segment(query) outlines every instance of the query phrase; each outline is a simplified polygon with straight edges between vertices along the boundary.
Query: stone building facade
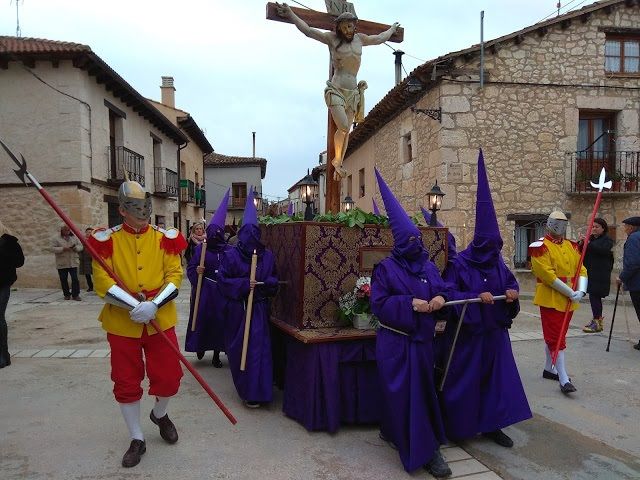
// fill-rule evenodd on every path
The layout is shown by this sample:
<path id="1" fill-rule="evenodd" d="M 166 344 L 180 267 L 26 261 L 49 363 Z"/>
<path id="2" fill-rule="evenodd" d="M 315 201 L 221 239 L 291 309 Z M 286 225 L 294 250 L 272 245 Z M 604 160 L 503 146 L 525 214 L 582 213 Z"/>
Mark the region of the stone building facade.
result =
<path id="1" fill-rule="evenodd" d="M 213 215 L 218 207 L 225 193 L 229 189 L 230 193 L 226 221 L 226 225 L 235 225 L 239 224 L 243 216 L 249 189 L 253 186 L 259 194 L 259 207 L 262 207 L 262 180 L 266 176 L 267 159 L 259 157 L 242 157 L 225 155 L 214 152 L 205 156 L 204 163 L 206 174 L 205 186 L 208 193 L 207 198 L 206 211 L 209 216 Z"/>
<path id="2" fill-rule="evenodd" d="M 156 171 L 175 171 L 179 148 L 189 141 L 188 137 L 114 71 L 86 45 L 29 38 L 0 37 L 0 137 L 16 155 L 24 155 L 28 168 L 79 228 L 113 225 L 121 222 L 117 209 L 117 190 L 126 170 L 131 179 L 139 181 L 152 193 L 153 215 L 170 219 L 166 226 L 177 225 L 178 195 L 170 188 L 170 183 L 157 181 Z M 57 287 L 59 283 L 53 255 L 50 249 L 52 238 L 58 234 L 62 222 L 32 186 L 23 186 L 12 170 L 15 166 L 7 154 L 0 151 L 0 202 L 3 206 L 0 218 L 19 238 L 26 257 L 25 266 L 20 269 L 18 286 Z"/>
<path id="3" fill-rule="evenodd" d="M 188 137 L 189 142 L 184 148 L 180 147 L 175 170 L 179 182 L 177 190 L 179 200 L 177 213 L 179 225 L 175 225 L 187 235 L 194 222 L 205 219 L 206 193 L 204 175 L 204 157 L 213 152 L 213 148 L 191 115 L 175 106 L 175 90 L 173 77 L 162 77 L 161 92 L 161 102 L 149 101 Z M 160 183 L 164 180 L 163 171 L 156 170 L 156 175 L 160 173 Z M 167 224 L 167 219 L 156 218 L 156 223 L 163 219 Z"/>
<path id="4" fill-rule="evenodd" d="M 544 221 L 552 209 L 559 208 L 571 215 L 569 236 L 575 238 L 585 231 L 597 193 L 582 180 L 596 180 L 603 165 L 614 182 L 613 191 L 604 193 L 599 212 L 611 226 L 617 241 L 615 255 L 619 266 L 624 238 L 620 225 L 625 217 L 639 214 L 640 198 L 637 183 L 640 165 L 639 125 L 640 53 L 640 9 L 637 1 L 602 1 L 484 44 L 484 79 L 480 86 L 480 45 L 442 56 L 415 69 L 404 81 L 392 89 L 353 132 L 344 166 L 350 174 L 342 183 L 342 196 L 350 190 L 356 205 L 370 212 L 372 195 L 380 200 L 372 169 L 376 165 L 411 215 L 427 204 L 427 194 L 436 180 L 445 194 L 439 218 L 454 234 L 461 249 L 473 238 L 475 219 L 475 198 L 478 148 L 482 147 L 504 245 L 503 254 L 509 265 L 516 270 L 523 289 L 534 289 L 525 247 L 543 232 Z"/>

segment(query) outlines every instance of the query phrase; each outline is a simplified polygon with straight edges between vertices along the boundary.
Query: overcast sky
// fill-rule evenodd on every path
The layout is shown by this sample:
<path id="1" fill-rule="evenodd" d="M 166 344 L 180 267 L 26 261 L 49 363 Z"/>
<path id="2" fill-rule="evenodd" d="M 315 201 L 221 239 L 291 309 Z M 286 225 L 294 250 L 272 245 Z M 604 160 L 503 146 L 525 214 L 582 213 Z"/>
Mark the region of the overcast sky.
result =
<path id="1" fill-rule="evenodd" d="M 265 20 L 266 0 L 19 0 L 21 36 L 74 42 L 86 44 L 143 95 L 160 100 L 160 76 L 174 76 L 176 91 L 176 106 L 190 112 L 217 152 L 224 155 L 252 156 L 252 131 L 256 131 L 256 155 L 268 159 L 267 173 L 263 185 L 263 195 L 273 198 L 286 196 L 287 189 L 318 163 L 318 154 L 326 148 L 326 108 L 322 93 L 329 69 L 327 47 L 302 35 L 293 25 Z M 354 0 L 358 18 L 390 24 L 397 20 L 405 28 L 404 42 L 365 47 L 358 80 L 367 80 L 366 111 L 370 110 L 394 85 L 394 57 L 388 45 L 405 51 L 403 62 L 407 73 L 429 59 L 479 43 L 480 34 L 480 11 L 484 10 L 484 39 L 488 40 L 513 32 L 555 15 L 557 0 Z M 16 0 L 3 0 L 0 4 L 0 35 L 16 35 Z M 592 0 L 562 1 L 562 12 L 592 4 Z M 314 10 L 325 11 L 325 0 L 306 0 L 299 3 Z"/>

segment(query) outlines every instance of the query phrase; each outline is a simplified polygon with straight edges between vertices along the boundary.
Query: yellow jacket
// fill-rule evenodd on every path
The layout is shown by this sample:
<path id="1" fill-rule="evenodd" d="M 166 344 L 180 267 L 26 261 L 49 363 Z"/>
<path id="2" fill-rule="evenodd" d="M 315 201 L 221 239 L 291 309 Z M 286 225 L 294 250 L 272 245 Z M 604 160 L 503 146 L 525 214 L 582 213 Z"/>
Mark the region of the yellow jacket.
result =
<path id="1" fill-rule="evenodd" d="M 174 230 L 165 231 L 155 226 L 150 226 L 141 233 L 135 233 L 126 225 L 120 225 L 110 229 L 97 231 L 90 237 L 90 242 L 113 271 L 125 284 L 126 289 L 132 292 L 145 292 L 149 300 L 165 285 L 170 282 L 180 288 L 182 280 L 182 267 L 179 252 L 187 245 L 181 233 Z M 143 324 L 134 323 L 130 318 L 128 310 L 109 304 L 105 304 L 99 316 L 103 329 L 109 333 L 132 338 L 140 338 L 143 331 Z M 102 267 L 93 259 L 94 288 L 99 297 L 104 297 L 108 289 L 116 283 Z M 155 320 L 163 331 L 176 325 L 177 321 L 177 312 L 175 304 L 172 300 L 158 310 Z M 146 329 L 150 335 L 157 332 L 149 325 Z"/>
<path id="2" fill-rule="evenodd" d="M 566 310 L 568 298 L 550 286 L 557 277 L 572 289 L 573 280 L 580 258 L 580 254 L 577 244 L 565 239 L 557 242 L 546 235 L 542 240 L 534 242 L 529 246 L 532 272 L 536 277 L 537 281 L 535 294 L 533 302 L 536 305 L 554 309 L 562 312 Z M 578 276 L 587 276 L 586 268 L 582 265 Z M 571 303 L 571 311 L 578 309 L 578 303 Z"/>

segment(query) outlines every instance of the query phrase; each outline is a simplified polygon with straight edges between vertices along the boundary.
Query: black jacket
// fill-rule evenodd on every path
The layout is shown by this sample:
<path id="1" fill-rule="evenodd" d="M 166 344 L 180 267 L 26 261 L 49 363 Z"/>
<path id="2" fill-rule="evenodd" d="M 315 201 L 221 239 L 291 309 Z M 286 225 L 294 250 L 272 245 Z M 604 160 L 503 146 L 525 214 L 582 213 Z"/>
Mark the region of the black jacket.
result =
<path id="1" fill-rule="evenodd" d="M 16 237 L 8 234 L 5 234 L 0 237 L 0 287 L 4 287 L 12 285 L 17 280 L 16 269 L 24 265 L 24 255 Z"/>
<path id="2" fill-rule="evenodd" d="M 597 238 L 591 237 L 584 260 L 584 266 L 586 267 L 588 275 L 588 285 L 587 292 L 595 296 L 606 297 L 610 292 L 611 274 L 613 267 L 614 259 L 612 251 L 614 242 L 608 235 L 604 234 Z"/>

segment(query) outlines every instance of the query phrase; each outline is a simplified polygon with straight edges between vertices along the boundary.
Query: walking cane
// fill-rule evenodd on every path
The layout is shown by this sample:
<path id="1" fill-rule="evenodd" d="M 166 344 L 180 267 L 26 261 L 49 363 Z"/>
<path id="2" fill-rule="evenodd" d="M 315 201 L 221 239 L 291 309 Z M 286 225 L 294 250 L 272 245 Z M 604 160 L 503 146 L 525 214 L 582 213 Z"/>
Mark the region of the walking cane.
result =
<path id="1" fill-rule="evenodd" d="M 471 298 L 473 299 L 459 300 L 447 302 L 443 305 L 448 306 L 463 304 L 462 312 L 459 319 L 451 349 L 448 357 L 442 379 L 439 387 L 439 391 L 443 391 L 443 389 L 452 359 L 455 349 L 458 337 L 468 304 L 471 303 L 479 303 L 483 300 L 479 298 Z M 493 297 L 493 301 L 500 300 L 506 300 L 506 296 L 503 295 Z"/>
<path id="2" fill-rule="evenodd" d="M 241 371 L 245 371 L 246 365 L 246 360 L 252 313 L 252 308 L 254 292 L 255 287 L 252 285 L 250 289 L 249 296 L 247 302 L 244 333 L 240 369 Z M 250 275 L 250 281 L 255 281 L 257 262 L 257 254 L 255 249 L 252 255 Z"/>
<path id="3" fill-rule="evenodd" d="M 610 329 L 607 346 L 606 348 L 606 352 L 609 352 L 610 345 L 611 341 L 614 322 L 616 313 L 619 295 L 621 287 L 621 285 L 618 285 L 614 304 L 614 309 L 612 317 Z"/>
<path id="4" fill-rule="evenodd" d="M 199 302 L 204 271 L 200 272 L 202 273 L 198 273 L 198 277 L 194 301 L 193 312 L 191 326 L 191 332 L 195 331 L 196 327 L 197 315 L 198 317 Z M 205 237 L 201 244 L 201 252 L 200 256 L 199 267 L 204 268 L 206 253 L 207 242 Z"/>

